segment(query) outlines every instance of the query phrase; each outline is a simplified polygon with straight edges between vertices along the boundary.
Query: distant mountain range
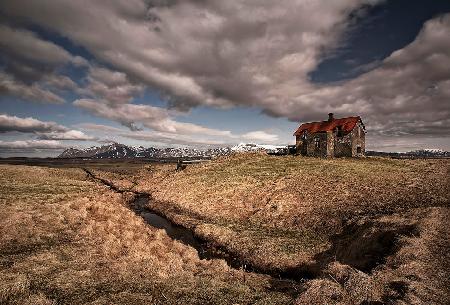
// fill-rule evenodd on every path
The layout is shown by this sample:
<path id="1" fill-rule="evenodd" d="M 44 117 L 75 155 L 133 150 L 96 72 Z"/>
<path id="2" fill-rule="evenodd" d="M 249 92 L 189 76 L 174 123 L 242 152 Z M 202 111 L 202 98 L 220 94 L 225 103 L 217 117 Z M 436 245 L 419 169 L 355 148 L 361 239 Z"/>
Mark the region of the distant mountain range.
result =
<path id="1" fill-rule="evenodd" d="M 384 152 L 370 151 L 366 151 L 366 155 L 369 156 L 378 156 L 396 158 L 404 159 L 409 158 L 450 158 L 450 152 L 441 150 L 439 149 L 421 149 L 423 150 L 418 150 L 406 152 Z"/>
<path id="2" fill-rule="evenodd" d="M 160 159 L 169 158 L 209 158 L 228 154 L 231 152 L 231 148 L 227 147 L 223 148 L 216 148 L 205 150 L 200 150 L 193 148 L 153 148 L 155 147 L 146 148 L 139 146 L 129 146 L 117 143 L 110 144 L 99 147 L 95 146 L 84 149 L 68 148 L 57 157 L 60 158 L 83 158 L 104 159 L 137 158 L 156 158 Z"/>
<path id="3" fill-rule="evenodd" d="M 231 147 L 223 147 L 213 148 L 205 150 L 201 150 L 193 148 L 145 148 L 141 146 L 129 146 L 117 143 L 110 144 L 99 147 L 95 146 L 84 149 L 71 148 L 67 149 L 57 157 L 60 158 L 88 158 L 97 159 L 142 158 L 171 159 L 169 158 L 211 158 L 221 156 L 228 155 L 234 152 L 247 152 L 264 151 L 268 153 L 284 153 L 287 146 L 263 145 L 248 143 L 241 143 L 238 145 Z"/>
<path id="4" fill-rule="evenodd" d="M 57 158 L 81 158 L 104 159 L 139 158 L 165 159 L 178 158 L 212 158 L 231 154 L 237 152 L 249 152 L 262 151 L 271 154 L 287 154 L 287 146 L 264 145 L 249 143 L 241 143 L 235 146 L 229 147 L 223 147 L 213 148 L 205 150 L 201 150 L 193 148 L 155 148 L 153 147 L 145 148 L 141 146 L 129 146 L 117 143 L 112 144 L 101 146 L 95 146 L 84 149 L 70 148 L 61 153 Z M 432 149 L 419 150 L 401 153 L 391 153 L 371 151 L 365 152 L 369 156 L 383 156 L 397 158 L 443 158 L 450 157 L 450 153 L 445 151 Z"/>

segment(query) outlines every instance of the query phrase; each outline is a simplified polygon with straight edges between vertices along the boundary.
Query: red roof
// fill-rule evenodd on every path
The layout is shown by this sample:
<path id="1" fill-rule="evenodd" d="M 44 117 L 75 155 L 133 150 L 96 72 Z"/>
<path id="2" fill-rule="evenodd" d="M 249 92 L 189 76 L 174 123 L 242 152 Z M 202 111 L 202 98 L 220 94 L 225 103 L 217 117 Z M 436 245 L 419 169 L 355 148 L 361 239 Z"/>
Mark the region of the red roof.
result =
<path id="1" fill-rule="evenodd" d="M 332 131 L 339 127 L 345 132 L 351 132 L 356 125 L 361 119 L 358 115 L 355 117 L 351 117 L 336 119 L 329 121 L 315 122 L 305 123 L 299 126 L 299 128 L 295 131 L 294 136 L 301 135 L 305 130 L 309 133 L 313 133 L 322 132 Z"/>

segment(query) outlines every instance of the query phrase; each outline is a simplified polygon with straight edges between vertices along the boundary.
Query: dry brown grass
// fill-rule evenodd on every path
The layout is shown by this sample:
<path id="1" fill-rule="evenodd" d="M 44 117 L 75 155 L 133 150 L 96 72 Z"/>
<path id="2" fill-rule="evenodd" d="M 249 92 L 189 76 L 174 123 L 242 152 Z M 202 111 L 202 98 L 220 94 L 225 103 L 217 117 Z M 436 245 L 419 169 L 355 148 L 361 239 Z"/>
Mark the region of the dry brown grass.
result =
<path id="1" fill-rule="evenodd" d="M 396 304 L 448 304 L 450 282 L 449 231 L 450 209 L 449 160 L 394 160 L 377 158 L 328 160 L 297 157 L 271 157 L 260 154 L 244 154 L 219 159 L 209 163 L 190 166 L 184 171 L 176 173 L 174 165 L 157 165 L 135 166 L 132 170 L 105 166 L 94 168 L 96 174 L 122 188 L 152 193 L 153 207 L 176 222 L 193 229 L 196 233 L 243 257 L 254 265 L 271 270 L 293 267 L 320 268 L 319 277 L 307 282 L 305 291 L 296 298 L 296 304 L 358 304 L 375 301 Z M 18 166 L 0 166 L 0 304 L 288 304 L 294 302 L 291 296 L 270 290 L 270 278 L 255 274 L 247 274 L 231 269 L 221 260 L 205 261 L 199 259 L 195 250 L 170 239 L 164 231 L 152 229 L 124 205 L 124 198 L 96 182 L 87 180 L 84 171 L 77 169 L 54 169 Z M 373 245 L 381 242 L 383 253 L 377 253 L 380 263 L 364 272 L 355 269 L 355 260 L 373 252 Z M 394 247 L 382 244 L 385 238 L 392 239 Z"/>
<path id="2" fill-rule="evenodd" d="M 323 267 L 321 277 L 309 282 L 307 291 L 297 299 L 297 304 L 359 304 L 364 301 L 405 304 L 447 304 L 449 299 L 449 231 L 450 160 L 396 160 L 380 158 L 326 160 L 300 157 L 272 157 L 261 154 L 242 154 L 219 159 L 209 163 L 191 166 L 181 172 L 176 172 L 173 165 L 149 165 L 127 177 L 100 171 L 95 172 L 102 177 L 140 191 L 151 193 L 154 199 L 152 206 L 173 220 L 194 230 L 197 234 L 215 242 L 257 266 L 270 270 L 306 266 L 316 266 L 323 254 L 333 250 L 332 240 L 344 231 L 346 224 L 359 224 L 368 228 L 352 241 L 349 235 L 352 252 L 368 251 L 379 235 L 383 244 L 384 235 L 394 234 L 394 248 L 386 250 L 379 266 L 365 273 L 336 261 Z"/>
<path id="3" fill-rule="evenodd" d="M 122 175 L 97 171 L 97 174 L 124 187 L 133 187 L 137 190 L 151 193 L 155 200 L 153 207 L 177 222 L 193 229 L 197 234 L 218 242 L 234 252 L 238 252 L 256 265 L 268 268 L 285 268 L 312 263 L 316 254 L 330 247 L 329 237 L 342 231 L 343 222 L 365 216 L 374 216 L 410 210 L 414 208 L 436 206 L 447 206 L 449 202 L 450 185 L 448 176 L 450 160 L 395 160 L 379 158 L 326 160 L 288 156 L 284 157 L 273 157 L 262 154 L 241 154 L 219 159 L 209 163 L 189 166 L 184 171 L 176 172 L 173 165 L 149 165 L 127 179 Z"/>
<path id="4" fill-rule="evenodd" d="M 84 171 L 77 169 L 54 169 L 35 167 L 0 165 L 0 260 L 0 304 L 204 304 L 285 304 L 292 301 L 291 296 L 267 290 L 270 286 L 269 277 L 249 274 L 243 279 L 242 272 L 230 269 L 223 260 L 201 261 L 195 250 L 169 238 L 164 231 L 151 228 L 125 206 L 122 197 L 97 183 L 87 180 Z"/>

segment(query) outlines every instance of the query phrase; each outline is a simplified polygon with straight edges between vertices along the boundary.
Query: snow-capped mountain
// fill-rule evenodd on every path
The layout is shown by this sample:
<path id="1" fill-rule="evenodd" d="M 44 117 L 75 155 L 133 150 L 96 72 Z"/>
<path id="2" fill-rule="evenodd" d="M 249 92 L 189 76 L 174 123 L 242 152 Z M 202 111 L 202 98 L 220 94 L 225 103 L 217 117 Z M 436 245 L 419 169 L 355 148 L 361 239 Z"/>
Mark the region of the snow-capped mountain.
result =
<path id="1" fill-rule="evenodd" d="M 231 153 L 231 149 L 227 147 L 223 148 L 214 148 L 206 150 L 200 150 L 193 148 L 153 148 L 155 147 L 146 148 L 139 146 L 129 146 L 117 143 L 114 143 L 109 145 L 105 145 L 100 147 L 95 146 L 84 149 L 69 148 L 59 155 L 58 158 L 92 158 L 97 159 L 120 158 L 207 158 L 220 156 L 229 154 Z"/>
<path id="2" fill-rule="evenodd" d="M 395 158 L 450 158 L 450 152 L 444 151 L 440 149 L 420 149 L 422 150 L 417 150 L 406 152 L 384 152 L 370 151 L 366 151 L 367 156 L 383 156 Z"/>
<path id="3" fill-rule="evenodd" d="M 264 151 L 270 154 L 282 154 L 287 151 L 285 146 L 264 145 L 249 143 L 241 143 L 238 145 L 231 147 L 220 147 L 203 150 L 192 148 L 179 147 L 175 148 L 155 148 L 153 147 L 145 148 L 141 146 L 129 146 L 117 143 L 110 144 L 98 147 L 96 146 L 84 149 L 69 148 L 59 155 L 58 158 L 90 158 L 97 159 L 120 158 L 159 158 L 163 159 L 168 158 L 213 158 L 234 153 Z"/>
<path id="4" fill-rule="evenodd" d="M 440 149 L 421 149 L 423 150 L 418 150 L 412 151 L 405 153 L 408 154 L 413 155 L 419 157 L 450 157 L 450 152 L 444 151 Z"/>
<path id="5" fill-rule="evenodd" d="M 112 144 L 101 146 L 99 147 L 95 146 L 84 149 L 69 148 L 59 155 L 58 158 L 122 158 L 135 157 L 140 150 L 141 149 L 137 148 L 129 147 L 125 145 L 117 143 L 112 143 Z"/>
<path id="6" fill-rule="evenodd" d="M 237 145 L 230 148 L 231 152 L 252 152 L 261 151 L 266 152 L 270 154 L 280 154 L 286 152 L 287 152 L 287 146 L 268 145 L 264 145 L 252 143 L 241 143 Z"/>

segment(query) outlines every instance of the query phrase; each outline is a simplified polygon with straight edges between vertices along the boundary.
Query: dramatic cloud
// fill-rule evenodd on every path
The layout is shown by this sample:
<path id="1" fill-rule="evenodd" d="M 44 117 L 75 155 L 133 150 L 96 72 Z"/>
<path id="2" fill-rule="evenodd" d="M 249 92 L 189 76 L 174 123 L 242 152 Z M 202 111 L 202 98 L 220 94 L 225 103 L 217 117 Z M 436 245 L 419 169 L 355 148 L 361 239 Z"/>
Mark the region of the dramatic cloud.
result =
<path id="1" fill-rule="evenodd" d="M 175 120 L 179 113 L 198 106 L 224 108 L 236 106 L 254 107 L 269 115 L 299 121 L 326 119 L 326 113 L 333 112 L 338 116 L 361 115 L 368 128 L 368 137 L 446 137 L 450 130 L 450 38 L 450 15 L 441 16 L 427 22 L 415 40 L 411 44 L 381 60 L 359 66 L 353 72 L 364 73 L 353 79 L 333 84 L 318 84 L 311 82 L 309 75 L 317 69 L 319 63 L 344 41 L 348 31 L 354 24 L 350 16 L 357 16 L 369 6 L 381 2 L 372 0 L 303 1 L 299 0 L 277 1 L 226 1 L 220 0 L 200 1 L 194 0 L 176 1 L 144 0 L 116 1 L 92 1 L 50 0 L 34 1 L 16 0 L 0 2 L 0 11 L 9 18 L 23 21 L 18 25 L 34 24 L 57 32 L 90 52 L 96 60 L 89 63 L 54 44 L 25 29 L 15 29 L 5 25 L 0 25 L 0 33 L 5 42 L 0 42 L 1 51 L 6 58 L 5 71 L 0 73 L 0 92 L 30 100 L 58 103 L 64 102 L 53 90 L 72 90 L 80 96 L 73 104 L 96 116 L 115 121 L 133 130 L 141 139 L 159 136 L 161 141 L 177 141 L 177 135 L 197 138 L 191 141 L 203 142 L 242 138 L 250 140 L 273 142 L 278 140 L 277 136 L 261 131 L 255 131 L 239 136 L 230 132 Z M 87 72 L 81 88 L 68 77 L 60 74 L 57 68 L 66 65 L 83 65 Z M 139 104 L 134 101 L 147 89 L 158 92 L 171 109 Z M 144 128 L 153 130 L 150 134 Z"/>
<path id="2" fill-rule="evenodd" d="M 74 56 L 61 47 L 51 42 L 42 39 L 32 32 L 27 30 L 14 28 L 0 24 L 0 52 L 0 62 L 3 72 L 0 72 L 0 93 L 5 95 L 14 96 L 34 102 L 59 104 L 64 103 L 64 99 L 51 91 L 51 88 L 62 90 L 75 89 L 76 85 L 71 79 L 66 76 L 60 75 L 56 76 L 58 68 L 68 64 L 79 66 L 83 66 L 87 65 L 87 61 L 78 56 Z"/>
<path id="3" fill-rule="evenodd" d="M 229 133 L 220 137 L 210 136 L 199 134 L 189 134 L 185 135 L 181 134 L 157 131 L 131 131 L 110 126 L 88 123 L 77 124 L 78 129 L 93 131 L 109 137 L 109 142 L 114 142 L 119 140 L 119 137 L 148 142 L 167 145 L 194 145 L 198 146 L 207 145 L 218 145 L 222 146 L 229 145 L 234 145 L 240 142 L 254 142 L 268 144 L 273 143 L 278 141 L 278 136 L 264 131 L 254 131 L 243 134 L 242 135 Z"/>
<path id="4" fill-rule="evenodd" d="M 87 135 L 80 131 L 74 130 L 70 130 L 66 127 L 53 122 L 45 122 L 30 117 L 26 118 L 21 118 L 4 114 L 0 114 L 0 133 L 13 132 L 28 133 L 32 133 L 37 135 L 40 140 L 76 140 L 80 141 L 95 140 L 96 138 Z"/>
<path id="5" fill-rule="evenodd" d="M 81 124 L 77 124 L 76 127 L 83 130 L 87 130 L 105 132 L 122 132 L 125 130 L 118 128 L 114 127 L 100 124 L 90 123 L 79 123 Z"/>
<path id="6" fill-rule="evenodd" d="M 159 144 L 170 145 L 182 145 L 193 146 L 216 145 L 214 146 L 227 144 L 230 143 L 221 139 L 218 140 L 213 138 L 202 138 L 183 135 L 178 135 L 169 133 L 157 132 L 138 131 L 136 132 L 128 132 L 120 133 L 119 136 L 131 139 L 150 142 Z"/>
<path id="7" fill-rule="evenodd" d="M 141 124 L 146 127 L 157 131 L 182 134 L 200 134 L 216 136 L 229 136 L 232 132 L 208 128 L 194 124 L 174 121 L 167 110 L 163 108 L 146 105 L 123 104 L 115 105 L 111 105 L 106 102 L 87 99 L 75 100 L 73 104 L 86 110 L 97 116 L 107 118 L 111 120 L 119 122 L 123 125 L 128 127 L 132 130 L 138 130 L 139 128 L 136 124 Z"/>
<path id="8" fill-rule="evenodd" d="M 54 122 L 44 122 L 30 117 L 26 118 L 20 118 L 15 116 L 11 116 L 4 114 L 0 114 L 0 133 L 16 131 L 25 133 L 46 132 L 65 132 L 69 130 L 67 128 Z"/>
<path id="9" fill-rule="evenodd" d="M 43 63 L 54 66 L 59 64 L 68 62 L 72 59 L 72 55 L 62 48 L 50 42 L 42 40 L 33 33 L 29 31 L 18 29 L 13 29 L 4 25 L 0 25 L 0 36 L 3 38 L 0 41 L 0 46 L 2 50 L 3 54 L 8 54 L 10 57 L 19 58 L 29 61 Z"/>
<path id="10" fill-rule="evenodd" d="M 20 141 L 22 140 L 14 141 L 1 141 L 0 139 L 0 148 L 2 151 L 7 150 L 18 150 L 41 149 L 48 149 L 52 150 L 57 149 L 59 150 L 67 147 L 63 145 L 60 142 L 52 140 L 26 140 Z"/>
<path id="11" fill-rule="evenodd" d="M 60 32 L 86 48 L 101 60 L 112 65 L 117 69 L 159 91 L 174 107 L 185 109 L 198 105 L 225 107 L 233 105 L 256 105 L 270 108 L 272 103 L 289 103 L 297 87 L 308 87 L 307 73 L 313 70 L 319 61 L 322 50 L 336 44 L 345 29 L 349 13 L 367 4 L 372 4 L 378 1 L 339 0 L 335 1 L 285 1 L 282 6 L 276 1 L 146 1 L 132 0 L 125 4 L 121 1 L 101 2 L 48 1 L 32 2 L 18 0 L 3 2 L 0 7 L 9 16 L 23 17 L 33 22 Z"/>
<path id="12" fill-rule="evenodd" d="M 379 67 L 357 78 L 342 84 L 317 87 L 314 91 L 297 96 L 288 107 L 280 105 L 269 110 L 272 114 L 297 119 L 316 117 L 323 113 L 334 112 L 344 115 L 354 113 L 361 114 L 366 121 L 370 132 L 387 135 L 403 135 L 407 134 L 424 135 L 431 135 L 448 134 L 450 126 L 450 78 L 450 70 L 446 68 L 450 65 L 450 41 L 448 37 L 450 30 L 450 15 L 446 15 L 427 22 L 415 41 L 403 49 L 395 52 L 381 63 Z"/>
<path id="13" fill-rule="evenodd" d="M 87 141 L 91 141 L 96 140 L 96 138 L 91 136 L 89 136 L 80 131 L 74 130 L 69 130 L 71 131 L 61 132 L 56 132 L 39 134 L 39 139 L 48 140 L 68 140 Z"/>
<path id="14" fill-rule="evenodd" d="M 87 79 L 88 85 L 81 90 L 81 92 L 92 97 L 101 99 L 110 105 L 130 103 L 137 95 L 142 94 L 145 86 L 132 84 L 125 73 L 114 71 L 105 68 L 93 66 L 95 67 L 90 67 Z"/>
<path id="15" fill-rule="evenodd" d="M 9 75 L 0 72 L 0 94 L 18 97 L 32 102 L 45 103 L 58 104 L 62 104 L 65 102 L 63 98 L 50 91 L 43 88 L 37 84 L 28 85 L 21 82 L 17 81 Z"/>

